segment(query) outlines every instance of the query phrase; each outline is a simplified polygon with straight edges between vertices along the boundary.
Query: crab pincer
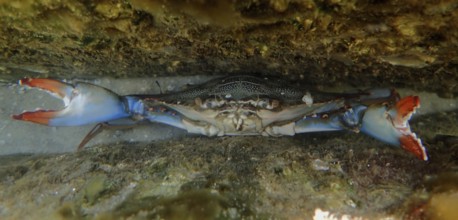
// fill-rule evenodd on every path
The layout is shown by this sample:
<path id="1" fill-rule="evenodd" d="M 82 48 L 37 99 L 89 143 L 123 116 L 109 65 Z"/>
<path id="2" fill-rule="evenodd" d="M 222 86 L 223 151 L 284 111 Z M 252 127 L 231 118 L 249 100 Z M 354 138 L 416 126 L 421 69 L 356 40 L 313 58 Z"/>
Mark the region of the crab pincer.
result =
<path id="1" fill-rule="evenodd" d="M 131 116 L 126 110 L 125 104 L 122 98 L 108 89 L 87 83 L 78 83 L 74 85 L 50 79 L 38 79 L 24 78 L 19 81 L 20 85 L 42 89 L 63 100 L 65 108 L 61 110 L 41 110 L 25 112 L 12 116 L 14 119 L 26 121 L 52 126 L 76 126 L 109 121 Z"/>
<path id="2" fill-rule="evenodd" d="M 418 96 L 408 96 L 399 100 L 392 106 L 387 106 L 379 104 L 368 107 L 363 117 L 361 131 L 377 139 L 395 146 L 399 146 L 415 155 L 418 158 L 422 160 L 428 160 L 428 156 L 426 150 L 421 141 L 414 132 L 412 132 L 408 123 L 411 117 L 415 112 L 416 109 L 420 107 L 420 101 Z"/>

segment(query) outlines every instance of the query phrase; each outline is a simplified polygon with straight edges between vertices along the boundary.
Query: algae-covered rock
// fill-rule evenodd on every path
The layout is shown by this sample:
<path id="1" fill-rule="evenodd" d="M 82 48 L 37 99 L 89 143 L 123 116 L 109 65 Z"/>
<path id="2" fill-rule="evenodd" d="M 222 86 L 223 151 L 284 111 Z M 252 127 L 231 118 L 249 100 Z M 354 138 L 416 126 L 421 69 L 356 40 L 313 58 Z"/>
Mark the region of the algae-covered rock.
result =
<path id="1" fill-rule="evenodd" d="M 457 4 L 452 1 L 369 1 L 273 0 L 195 0 L 187 1 L 171 0 L 91 1 L 30 0 L 26 1 L 0 1 L 0 52 L 0 78 L 12 80 L 25 75 L 66 78 L 79 77 L 93 78 L 102 76 L 121 77 L 212 74 L 267 74 L 314 82 L 319 85 L 337 85 L 341 82 L 368 86 L 373 85 L 406 86 L 439 92 L 445 96 L 456 95 L 457 89 L 458 26 Z"/>
<path id="2" fill-rule="evenodd" d="M 335 216 L 342 215 L 374 219 L 383 218 L 407 218 L 416 219 L 420 216 L 456 216 L 455 209 L 442 205 L 454 201 L 457 187 L 455 168 L 457 164 L 458 145 L 446 138 L 439 139 L 429 147 L 430 161 L 426 162 L 417 159 L 399 148 L 391 148 L 368 137 L 355 134 L 343 133 L 323 135 L 312 134 L 294 138 L 241 137 L 209 138 L 194 137 L 144 144 L 101 145 L 85 149 L 81 152 L 50 156 L 31 156 L 13 160 L 3 156 L 0 172 L 4 174 L 0 184 L 1 202 L 0 217 L 8 219 L 33 217 L 68 219 L 206 219 L 311 218 L 322 215 Z"/>

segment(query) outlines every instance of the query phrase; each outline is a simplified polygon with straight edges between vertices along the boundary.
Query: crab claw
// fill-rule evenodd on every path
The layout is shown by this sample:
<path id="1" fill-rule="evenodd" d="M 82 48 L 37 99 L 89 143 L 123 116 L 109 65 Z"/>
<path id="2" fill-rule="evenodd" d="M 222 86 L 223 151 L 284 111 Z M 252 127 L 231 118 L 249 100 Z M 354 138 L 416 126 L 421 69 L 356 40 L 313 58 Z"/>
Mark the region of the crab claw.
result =
<path id="1" fill-rule="evenodd" d="M 61 110 L 41 110 L 29 112 L 25 112 L 21 114 L 11 116 L 17 120 L 22 120 L 52 126 L 76 126 L 88 124 L 104 122 L 131 116 L 126 110 L 125 104 L 119 96 L 111 91 L 98 86 L 82 82 L 74 85 L 50 79 L 37 79 L 23 78 L 18 84 L 42 89 L 63 100 L 65 108 Z"/>
<path id="2" fill-rule="evenodd" d="M 421 160 L 428 160 L 428 156 L 426 150 L 421 141 L 411 130 L 408 121 L 416 109 L 420 107 L 420 101 L 418 96 L 408 96 L 398 101 L 393 107 L 388 107 L 384 105 L 375 105 L 369 106 L 363 117 L 361 131 L 377 139 L 395 146 L 399 146 L 412 153 Z"/>

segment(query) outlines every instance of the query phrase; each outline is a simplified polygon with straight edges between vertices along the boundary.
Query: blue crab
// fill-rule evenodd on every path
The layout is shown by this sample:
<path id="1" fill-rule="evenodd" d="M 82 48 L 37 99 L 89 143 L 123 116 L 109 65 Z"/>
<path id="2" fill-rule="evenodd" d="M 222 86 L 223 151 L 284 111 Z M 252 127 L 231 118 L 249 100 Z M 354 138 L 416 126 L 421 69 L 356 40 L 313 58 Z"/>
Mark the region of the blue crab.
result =
<path id="1" fill-rule="evenodd" d="M 374 89 L 350 93 L 339 94 L 307 91 L 307 89 L 294 87 L 283 81 L 251 76 L 232 76 L 209 81 L 205 84 L 174 93 L 155 95 L 134 95 L 120 96 L 106 88 L 83 82 L 72 84 L 50 79 L 36 79 L 26 78 L 19 81 L 21 85 L 42 89 L 62 98 L 66 107 L 61 110 L 41 110 L 12 115 L 14 119 L 27 121 L 52 126 L 76 126 L 97 123 L 130 125 L 145 121 L 170 125 L 194 133 L 210 136 L 237 135 L 261 135 L 272 136 L 293 135 L 299 133 L 344 130 L 364 133 L 388 144 L 401 147 L 423 160 L 429 159 L 420 139 L 411 131 L 408 121 L 420 104 L 418 96 L 409 96 L 402 98 L 392 89 Z M 97 133 L 93 129 L 83 141 L 85 143 Z"/>

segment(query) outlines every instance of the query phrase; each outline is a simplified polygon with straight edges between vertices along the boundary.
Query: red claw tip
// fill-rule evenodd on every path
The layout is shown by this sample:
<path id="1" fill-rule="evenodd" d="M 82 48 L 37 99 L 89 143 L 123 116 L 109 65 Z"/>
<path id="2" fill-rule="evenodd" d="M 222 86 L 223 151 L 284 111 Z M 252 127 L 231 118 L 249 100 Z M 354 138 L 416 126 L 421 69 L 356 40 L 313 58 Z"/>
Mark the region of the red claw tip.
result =
<path id="1" fill-rule="evenodd" d="M 396 103 L 396 108 L 398 112 L 399 115 L 403 118 L 412 114 L 415 110 L 417 108 L 420 106 L 420 100 L 418 96 L 408 96 L 403 98 Z"/>
<path id="2" fill-rule="evenodd" d="M 65 90 L 68 85 L 68 84 L 56 80 L 48 79 L 44 79 L 38 78 L 34 79 L 30 78 L 24 78 L 20 80 L 19 79 L 19 84 L 31 87 L 34 87 L 46 90 L 56 94 L 63 98 L 64 97 L 66 96 L 66 92 Z"/>
<path id="3" fill-rule="evenodd" d="M 22 114 L 18 114 L 20 115 L 12 115 L 11 117 L 16 120 L 22 120 L 23 116 L 22 118 Z"/>
<path id="4" fill-rule="evenodd" d="M 401 146 L 406 150 L 412 153 L 418 158 L 422 160 L 427 161 L 428 159 L 428 155 L 427 155 L 425 147 L 422 145 L 421 140 L 416 138 L 414 133 L 410 135 L 404 135 L 400 137 Z"/>
<path id="5" fill-rule="evenodd" d="M 40 111 L 30 112 L 25 112 L 21 114 L 17 115 L 12 115 L 12 118 L 18 120 L 28 121 L 45 125 L 47 125 L 49 124 L 49 120 L 55 117 L 56 117 L 57 111 L 41 110 Z"/>
<path id="6" fill-rule="evenodd" d="M 28 85 L 28 83 L 29 83 L 31 79 L 29 78 L 22 78 L 24 79 L 20 79 L 18 83 L 20 85 Z"/>

